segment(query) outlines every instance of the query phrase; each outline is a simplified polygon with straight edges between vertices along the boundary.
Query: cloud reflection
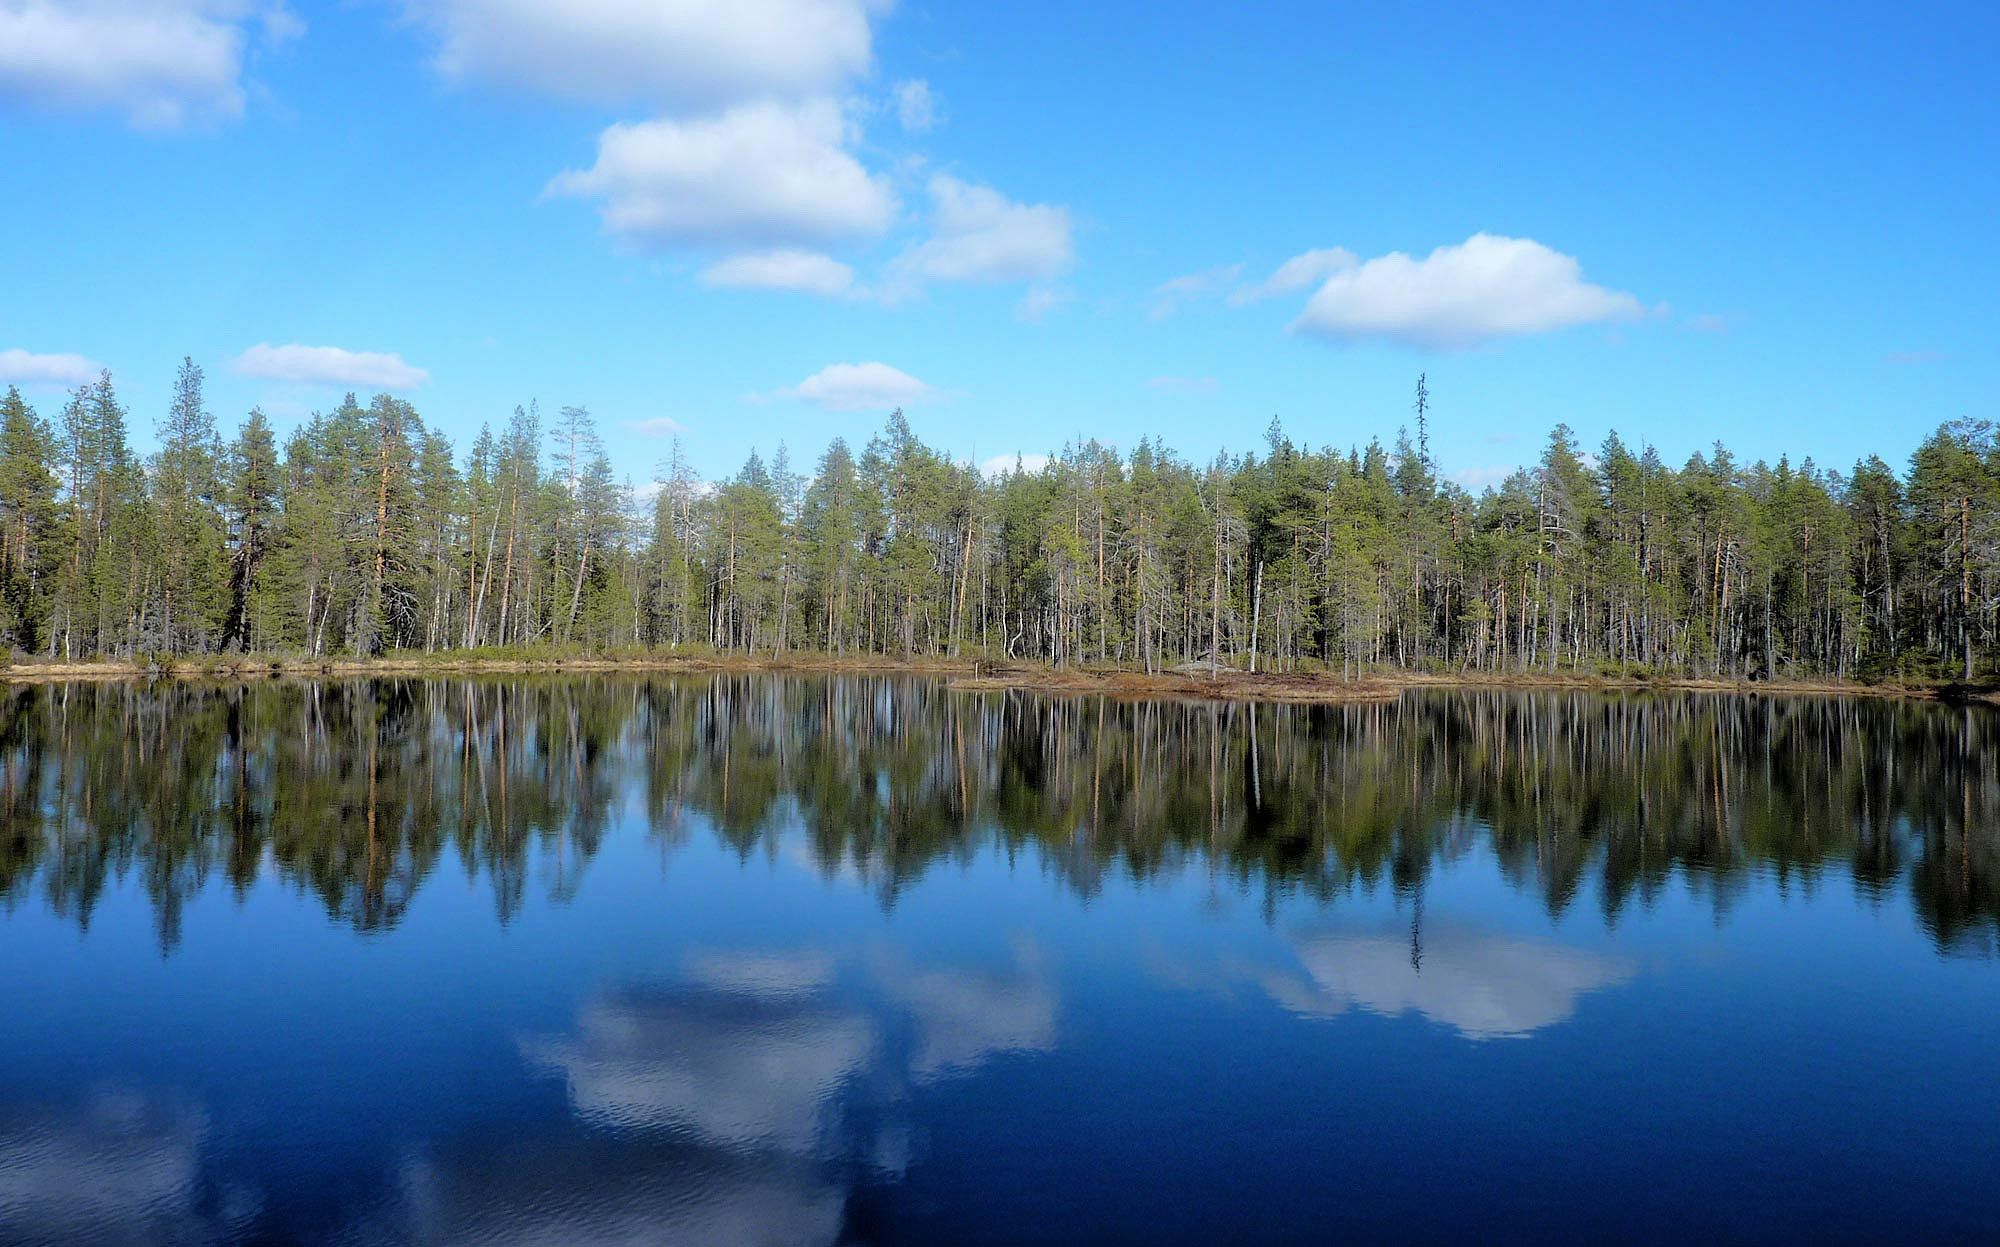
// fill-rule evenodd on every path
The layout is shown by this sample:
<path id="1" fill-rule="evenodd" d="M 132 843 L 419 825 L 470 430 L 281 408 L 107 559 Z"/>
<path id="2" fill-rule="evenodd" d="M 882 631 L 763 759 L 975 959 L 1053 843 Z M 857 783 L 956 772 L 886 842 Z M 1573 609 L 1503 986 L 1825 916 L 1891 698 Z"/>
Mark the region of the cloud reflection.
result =
<path id="1" fill-rule="evenodd" d="M 401 1216 L 352 1237 L 356 1243 L 489 1244 L 542 1244 L 584 1247 L 602 1244 L 670 1243 L 692 1247 L 805 1247 L 836 1242 L 844 1219 L 846 1194 L 840 1185 L 802 1163 L 642 1139 L 637 1142 L 587 1132 L 468 1150 L 413 1165 L 405 1178 Z"/>
<path id="2" fill-rule="evenodd" d="M 1272 997 L 1295 1012 L 1326 1017 L 1354 1006 L 1386 1017 L 1414 1011 L 1473 1040 L 1524 1036 L 1572 1017 L 1578 998 L 1588 992 L 1629 982 L 1637 972 L 1629 960 L 1535 940 L 1492 934 L 1468 927 L 1440 927 L 1424 931 L 1418 957 L 1407 935 L 1330 933 L 1294 939 L 1293 950 L 1305 976 L 1273 974 L 1263 981 Z"/>
<path id="3" fill-rule="evenodd" d="M 693 959 L 689 967 L 690 976 L 696 980 L 725 990 L 749 994 L 782 996 L 824 989 L 832 984 L 836 971 L 835 961 L 830 955 L 812 952 L 782 953 L 730 952 L 702 954 Z"/>
<path id="4" fill-rule="evenodd" d="M 1023 949 L 1008 967 L 983 970 L 921 966 L 889 952 L 849 964 L 825 952 L 712 952 L 692 956 L 680 983 L 609 990 L 584 1005 L 570 1034 L 522 1041 L 529 1062 L 563 1078 L 573 1121 L 502 1147 L 478 1143 L 411 1164 L 382 1241 L 578 1243 L 623 1242 L 822 1244 L 839 1240 L 849 1191 L 863 1172 L 900 1175 L 917 1153 L 908 1100 L 919 1087 L 971 1071 L 1001 1052 L 1048 1050 L 1056 1043 L 1057 998 L 1033 950 Z"/>
<path id="5" fill-rule="evenodd" d="M 1023 949 L 1012 966 L 996 970 L 924 967 L 887 953 L 868 960 L 848 992 L 837 991 L 838 964 L 826 953 L 704 953 L 689 959 L 686 983 L 663 988 L 613 990 L 587 1004 L 570 1036 L 522 1043 L 530 1061 L 565 1078 L 573 1110 L 588 1123 L 616 1130 L 676 1128 L 723 1147 L 809 1153 L 839 1115 L 832 1110 L 844 1087 L 901 1088 L 971 1071 L 1000 1052 L 1048 1050 L 1056 1041 L 1056 997 L 1031 949 Z"/>
<path id="6" fill-rule="evenodd" d="M 719 953 L 692 957 L 680 982 L 606 991 L 585 1004 L 566 1033 L 520 1041 L 528 1065 L 561 1078 L 568 1110 L 435 1139 L 389 1160 L 386 1188 L 343 1209 L 338 1225 L 315 1227 L 311 1198 L 268 1205 L 218 1181 L 207 1116 L 196 1108 L 134 1096 L 101 1095 L 76 1108 L 0 1110 L 0 1242 L 206 1243 L 270 1237 L 350 1244 L 749 1244 L 755 1247 L 812 1247 L 841 1241 L 851 1191 L 869 1175 L 898 1177 L 922 1150 L 913 1099 L 942 1078 L 965 1076 L 999 1053 L 1049 1050 L 1057 1042 L 1057 996 L 1033 950 L 1022 950 L 1009 965 L 959 969 L 914 963 L 897 952 L 843 959 L 823 952 Z"/>
<path id="7" fill-rule="evenodd" d="M 222 1239 L 229 1223 L 248 1214 L 250 1201 L 240 1195 L 204 1191 L 201 1150 L 208 1127 L 204 1114 L 184 1104 L 108 1091 L 70 1108 L 40 1106 L 0 1111 L 0 1242 L 197 1243 Z"/>
<path id="8" fill-rule="evenodd" d="M 654 992 L 623 990 L 598 999 L 584 1010 L 573 1038 L 524 1044 L 529 1059 L 566 1077 L 573 1110 L 586 1121 L 614 1129 L 681 1127 L 720 1147 L 809 1151 L 820 1133 L 822 1106 L 838 1087 L 860 1070 L 877 1044 L 877 1029 L 869 1017 L 812 999 L 703 987 Z"/>
<path id="9" fill-rule="evenodd" d="M 1055 995 L 1029 954 L 1023 956 L 1021 965 L 1006 973 L 904 967 L 884 973 L 883 991 L 909 1011 L 916 1024 L 916 1038 L 908 1063 L 910 1077 L 917 1082 L 931 1082 L 952 1073 L 970 1071 L 999 1053 L 1047 1051 L 1054 1046 L 1057 1013 Z"/>

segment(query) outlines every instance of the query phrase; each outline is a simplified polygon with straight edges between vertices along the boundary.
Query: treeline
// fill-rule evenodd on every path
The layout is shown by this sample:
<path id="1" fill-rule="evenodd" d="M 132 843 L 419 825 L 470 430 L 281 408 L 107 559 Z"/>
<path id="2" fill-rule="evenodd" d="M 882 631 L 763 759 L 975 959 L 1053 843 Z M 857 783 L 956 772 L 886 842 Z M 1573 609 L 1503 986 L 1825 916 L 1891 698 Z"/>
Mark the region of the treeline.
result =
<path id="1" fill-rule="evenodd" d="M 1592 453 L 1558 425 L 1537 462 L 1477 497 L 1437 473 L 1420 383 L 1416 436 L 1344 450 L 1297 445 L 1273 419 L 1262 450 L 1196 464 L 1147 439 L 1125 454 L 1094 440 L 1073 444 L 1042 468 L 985 475 L 921 443 L 899 411 L 859 452 L 836 438 L 807 474 L 781 448 L 720 481 L 702 482 L 676 451 L 643 493 L 614 470 L 584 408 L 520 409 L 461 454 L 407 402 L 385 394 L 314 415 L 284 441 L 255 409 L 226 442 L 203 401 L 201 369 L 184 361 L 151 458 L 135 455 L 110 374 L 76 390 L 50 420 L 9 389 L 0 410 L 0 645 L 45 658 L 258 652 L 361 655 L 495 646 L 952 656 L 1165 668 L 1192 663 L 1352 672 L 1381 664 L 1449 672 L 1693 673 L 1741 677 L 1980 678 L 2000 657 L 2000 437 L 1986 420 L 1943 424 L 1899 472 L 1875 456 L 1842 473 L 1804 463 L 1740 464 L 1720 443 L 1676 468 L 1612 435 Z"/>

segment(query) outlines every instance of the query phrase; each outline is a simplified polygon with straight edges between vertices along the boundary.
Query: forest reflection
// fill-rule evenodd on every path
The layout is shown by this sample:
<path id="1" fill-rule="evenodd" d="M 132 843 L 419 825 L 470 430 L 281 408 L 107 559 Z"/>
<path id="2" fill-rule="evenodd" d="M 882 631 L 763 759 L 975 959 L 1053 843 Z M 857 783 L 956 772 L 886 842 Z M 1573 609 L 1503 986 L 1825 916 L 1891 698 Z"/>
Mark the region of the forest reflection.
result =
<path id="1" fill-rule="evenodd" d="M 71 684 L 12 687 L 0 702 L 0 905 L 41 903 L 85 928 L 108 886 L 130 879 L 149 896 L 163 949 L 175 947 L 186 902 L 211 885 L 246 891 L 273 878 L 359 931 L 392 927 L 449 865 L 488 882 L 502 923 L 534 895 L 559 903 L 574 897 L 603 838 L 637 813 L 666 850 L 704 833 L 749 856 L 797 836 L 819 870 L 864 878 L 886 906 L 929 869 L 1000 849 L 1033 852 L 1063 885 L 1089 896 L 1111 878 L 1202 870 L 1271 901 L 1293 891 L 1330 901 L 1360 884 L 1418 890 L 1431 873 L 1486 845 L 1510 884 L 1558 914 L 1592 895 L 1609 922 L 1671 886 L 1694 888 L 1720 912 L 1757 880 L 1813 888 L 1845 878 L 1877 902 L 1902 898 L 1940 948 L 1991 955 L 2000 949 L 2000 725 L 1989 711 L 1850 699 L 1468 691 L 1413 693 L 1392 704 L 1319 706 L 1144 702 L 956 690 L 926 679 L 756 676 L 685 679 L 571 676 L 206 685 Z"/>

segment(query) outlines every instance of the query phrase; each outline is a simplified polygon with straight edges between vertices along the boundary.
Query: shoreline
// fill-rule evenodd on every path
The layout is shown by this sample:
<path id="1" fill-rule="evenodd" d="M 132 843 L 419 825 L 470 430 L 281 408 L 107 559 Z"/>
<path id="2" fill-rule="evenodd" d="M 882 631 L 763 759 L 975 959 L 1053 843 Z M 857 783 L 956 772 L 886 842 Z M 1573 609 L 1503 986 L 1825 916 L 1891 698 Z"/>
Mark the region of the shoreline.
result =
<path id="1" fill-rule="evenodd" d="M 1127 699 L 1167 698 L 1319 704 L 1385 702 L 1420 689 L 1567 690 L 1590 692 L 1702 692 L 1756 696 L 1837 696 L 2000 705 L 2000 689 L 1946 684 L 1869 684 L 1824 680 L 1749 681 L 1691 676 L 1645 678 L 1533 672 L 1441 674 L 1410 672 L 1369 673 L 1349 682 L 1327 673 L 1254 673 L 1233 669 L 1210 670 L 1191 665 L 1152 674 L 1125 668 L 1054 668 L 1025 663 L 1001 665 L 969 660 L 800 655 L 795 657 L 701 656 L 524 658 L 475 654 L 325 659 L 197 657 L 160 664 L 130 661 L 23 663 L 0 669 L 0 682 L 11 684 L 138 680 L 245 682 L 258 679 L 616 673 L 699 674 L 904 674 L 937 677 L 950 689 L 968 692 L 1018 690 L 1074 695 L 1101 694 Z"/>

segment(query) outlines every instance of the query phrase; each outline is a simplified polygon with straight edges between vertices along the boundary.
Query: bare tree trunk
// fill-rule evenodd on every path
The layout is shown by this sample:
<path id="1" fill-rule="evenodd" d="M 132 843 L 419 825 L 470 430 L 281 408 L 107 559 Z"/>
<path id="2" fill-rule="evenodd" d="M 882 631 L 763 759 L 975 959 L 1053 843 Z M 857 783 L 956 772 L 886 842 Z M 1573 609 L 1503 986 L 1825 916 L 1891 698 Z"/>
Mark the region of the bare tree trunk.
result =
<path id="1" fill-rule="evenodd" d="M 582 542 L 571 602 L 562 638 L 566 645 L 569 641 L 580 605 L 580 595 L 584 580 L 588 557 L 591 551 L 590 541 L 587 536 Z"/>
<path id="2" fill-rule="evenodd" d="M 1264 566 L 1260 559 L 1256 566 L 1253 591 L 1253 615 L 1250 644 L 1249 672 L 1254 675 L 1257 671 L 1258 653 L 1258 642 L 1261 614 L 1261 588 Z"/>
<path id="3" fill-rule="evenodd" d="M 969 570 L 972 546 L 973 514 L 969 507 L 966 522 L 960 570 L 950 638 L 950 655 L 955 658 L 959 652 L 959 639 L 962 634 L 966 592 L 969 581 Z"/>
<path id="4" fill-rule="evenodd" d="M 503 573 L 503 584 L 498 623 L 498 640 L 501 645 L 508 644 L 508 627 L 513 585 L 512 574 L 518 530 L 518 515 L 520 495 L 519 482 L 519 464 L 517 459 L 510 499 L 509 538 L 506 549 Z"/>
<path id="5" fill-rule="evenodd" d="M 369 639 L 370 649 L 377 651 L 386 648 L 382 643 L 383 590 L 386 562 L 386 536 L 387 494 L 390 477 L 388 450 L 389 433 L 385 423 L 380 439 L 380 472 L 378 488 L 376 523 L 376 542 L 371 601 L 371 610 L 374 616 L 370 622 L 371 634 Z"/>
<path id="6" fill-rule="evenodd" d="M 1223 527 L 1223 512 L 1218 498 L 1214 548 L 1214 561 L 1211 606 L 1211 668 L 1219 667 L 1220 653 L 1220 610 L 1222 594 L 1222 577 L 1224 550 Z"/>

